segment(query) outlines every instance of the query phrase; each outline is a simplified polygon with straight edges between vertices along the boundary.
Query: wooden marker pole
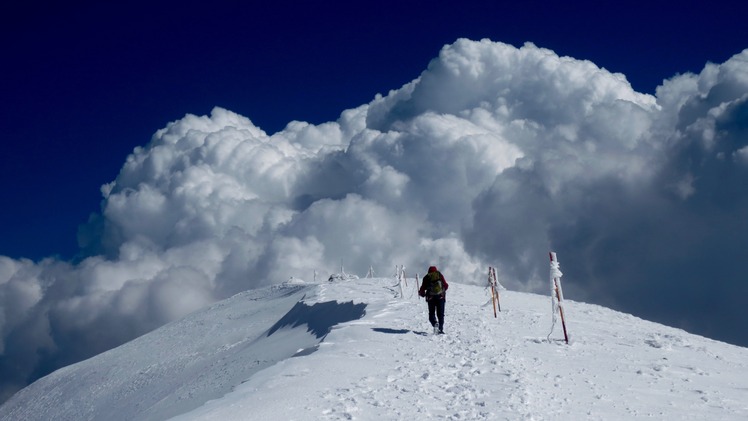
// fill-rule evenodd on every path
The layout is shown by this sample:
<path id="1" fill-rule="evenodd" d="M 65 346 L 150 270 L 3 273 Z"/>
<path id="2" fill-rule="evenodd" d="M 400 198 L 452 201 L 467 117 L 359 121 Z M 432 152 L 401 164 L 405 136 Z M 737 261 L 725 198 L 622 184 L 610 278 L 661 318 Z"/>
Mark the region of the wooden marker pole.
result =
<path id="1" fill-rule="evenodd" d="M 500 300 L 499 289 L 499 285 L 496 274 L 495 268 L 491 267 L 493 279 L 495 296 L 496 296 L 496 301 L 499 313 L 500 311 L 501 313 Z"/>
<path id="2" fill-rule="evenodd" d="M 558 263 L 557 258 L 555 252 L 550 252 L 551 270 L 551 274 L 553 285 L 553 289 L 555 293 L 558 304 L 559 311 L 562 323 L 563 330 L 566 344 L 570 343 L 569 342 L 565 321 L 563 305 L 563 295 L 560 280 L 560 275 L 555 277 L 554 269 L 560 273 L 558 270 Z"/>
<path id="3" fill-rule="evenodd" d="M 499 312 L 501 311 L 500 304 L 498 288 L 498 284 L 494 267 L 489 267 L 488 280 L 491 291 L 492 301 L 495 319 L 497 316 L 497 306 Z"/>
<path id="4" fill-rule="evenodd" d="M 488 281 L 491 289 L 491 293 L 493 308 L 495 318 L 497 318 L 496 297 L 495 291 L 495 287 L 492 278 L 492 272 L 493 268 L 489 267 L 488 277 Z"/>

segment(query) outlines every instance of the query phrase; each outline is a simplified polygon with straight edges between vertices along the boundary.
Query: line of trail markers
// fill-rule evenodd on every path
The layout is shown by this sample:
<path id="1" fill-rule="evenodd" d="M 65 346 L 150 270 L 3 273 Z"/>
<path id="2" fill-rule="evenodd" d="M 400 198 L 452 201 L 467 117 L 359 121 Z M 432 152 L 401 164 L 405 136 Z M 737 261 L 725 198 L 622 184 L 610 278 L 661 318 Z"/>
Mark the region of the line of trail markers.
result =
<path id="1" fill-rule="evenodd" d="M 568 345 L 569 339 L 565 321 L 563 303 L 563 294 L 561 284 L 561 278 L 563 275 L 559 268 L 559 263 L 555 252 L 550 252 L 550 276 L 551 288 L 553 323 L 548 338 L 550 341 L 550 335 L 552 334 L 556 319 L 556 309 L 558 309 L 561 319 L 565 341 Z"/>
<path id="2" fill-rule="evenodd" d="M 488 282 L 491 289 L 491 293 L 494 313 L 495 318 L 497 318 L 497 305 L 499 313 L 501 311 L 498 288 L 498 283 L 495 270 L 493 267 L 489 267 L 488 278 Z"/>

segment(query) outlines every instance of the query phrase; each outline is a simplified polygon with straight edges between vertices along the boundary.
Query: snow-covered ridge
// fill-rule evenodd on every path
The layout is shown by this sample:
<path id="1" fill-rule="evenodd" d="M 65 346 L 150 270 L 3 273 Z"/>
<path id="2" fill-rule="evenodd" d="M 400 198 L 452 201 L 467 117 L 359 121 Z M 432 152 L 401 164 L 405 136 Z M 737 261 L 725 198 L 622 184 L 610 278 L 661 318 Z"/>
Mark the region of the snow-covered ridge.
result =
<path id="1" fill-rule="evenodd" d="M 414 279 L 409 279 L 402 298 L 392 279 L 380 278 L 316 284 L 292 283 L 242 293 L 93 358 L 62 369 L 32 384 L 0 407 L 0 420 L 27 420 L 141 420 L 177 418 L 182 420 L 281 419 L 606 419 L 745 419 L 748 415 L 748 349 L 721 343 L 594 305 L 568 301 L 565 308 L 573 341 L 567 346 L 558 327 L 551 333 L 550 297 L 502 290 L 500 314 L 494 318 L 489 295 L 484 288 L 451 282 L 447 305 L 446 336 L 430 336 L 425 303 L 416 296 Z"/>
<path id="2" fill-rule="evenodd" d="M 88 360 L 56 371 L 20 392 L 0 409 L 0 419 L 71 419 L 164 419 L 193 409 L 209 399 L 219 398 L 256 372 L 305 349 L 313 349 L 331 327 L 342 321 L 361 317 L 365 304 L 316 302 L 319 293 L 317 285 L 287 284 L 242 293 Z M 301 302 L 306 295 L 310 296 L 311 305 Z"/>

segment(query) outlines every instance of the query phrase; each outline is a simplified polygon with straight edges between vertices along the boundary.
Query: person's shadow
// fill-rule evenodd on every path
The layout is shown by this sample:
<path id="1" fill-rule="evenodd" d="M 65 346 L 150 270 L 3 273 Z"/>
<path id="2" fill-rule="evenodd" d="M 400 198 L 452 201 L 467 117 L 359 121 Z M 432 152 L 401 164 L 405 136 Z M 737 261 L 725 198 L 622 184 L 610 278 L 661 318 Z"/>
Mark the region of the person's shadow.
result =
<path id="1" fill-rule="evenodd" d="M 423 336 L 427 336 L 427 332 L 413 331 L 406 329 L 402 329 L 380 328 L 372 328 L 373 331 L 381 333 L 392 334 L 406 334 L 411 332 L 417 335 Z"/>

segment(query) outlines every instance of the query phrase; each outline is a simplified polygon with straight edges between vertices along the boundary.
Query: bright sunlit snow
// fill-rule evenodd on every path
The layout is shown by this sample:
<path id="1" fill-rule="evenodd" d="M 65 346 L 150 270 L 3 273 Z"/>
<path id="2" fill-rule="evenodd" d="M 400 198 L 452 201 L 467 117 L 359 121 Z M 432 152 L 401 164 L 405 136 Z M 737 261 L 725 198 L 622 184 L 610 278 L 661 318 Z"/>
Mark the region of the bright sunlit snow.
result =
<path id="1" fill-rule="evenodd" d="M 415 279 L 408 279 L 401 295 L 395 278 L 369 278 L 319 283 L 292 282 L 240 294 L 160 328 L 129 343 L 72 366 L 65 367 L 25 388 L 0 408 L 0 420 L 150 420 L 174 418 L 181 420 L 302 420 L 349 419 L 370 420 L 419 419 L 509 420 L 580 419 L 735 420 L 748 418 L 748 349 L 718 342 L 595 305 L 566 300 L 564 308 L 572 344 L 566 345 L 558 320 L 552 333 L 551 296 L 501 290 L 500 311 L 495 319 L 488 289 L 451 281 L 447 302 L 445 335 L 433 336 L 427 319 L 425 302 L 417 297 Z"/>

